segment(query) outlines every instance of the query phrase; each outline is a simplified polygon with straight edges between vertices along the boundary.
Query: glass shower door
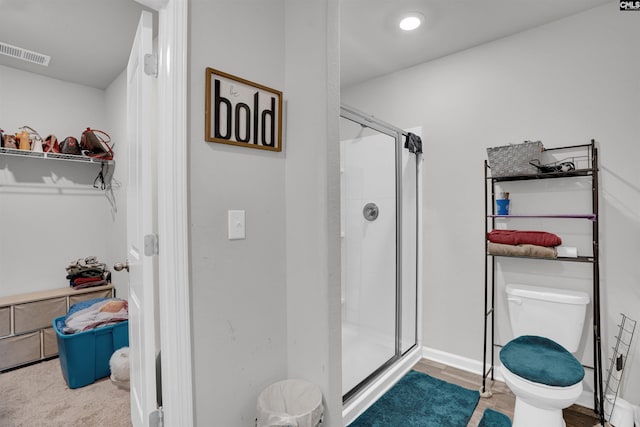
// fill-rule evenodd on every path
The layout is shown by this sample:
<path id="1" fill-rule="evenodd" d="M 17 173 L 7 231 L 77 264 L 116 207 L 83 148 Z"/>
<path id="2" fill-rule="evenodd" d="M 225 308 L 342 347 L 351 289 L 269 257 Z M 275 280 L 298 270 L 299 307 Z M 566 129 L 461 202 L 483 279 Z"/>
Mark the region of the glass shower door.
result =
<path id="1" fill-rule="evenodd" d="M 396 286 L 397 238 L 396 167 L 396 137 L 379 132 L 341 117 L 341 178 L 342 280 L 342 295 L 343 395 L 346 399 L 371 377 L 396 359 L 397 313 Z"/>

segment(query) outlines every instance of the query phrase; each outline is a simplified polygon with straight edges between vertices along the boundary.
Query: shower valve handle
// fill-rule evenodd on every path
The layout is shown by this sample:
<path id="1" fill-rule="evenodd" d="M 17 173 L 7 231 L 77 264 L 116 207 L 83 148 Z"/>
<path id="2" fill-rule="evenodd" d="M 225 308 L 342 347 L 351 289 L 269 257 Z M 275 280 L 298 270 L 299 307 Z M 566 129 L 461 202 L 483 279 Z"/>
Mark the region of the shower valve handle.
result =
<path id="1" fill-rule="evenodd" d="M 374 203 L 371 202 L 366 204 L 363 209 L 363 215 L 365 219 L 369 221 L 373 221 L 377 218 L 379 214 L 379 210 L 378 206 Z"/>

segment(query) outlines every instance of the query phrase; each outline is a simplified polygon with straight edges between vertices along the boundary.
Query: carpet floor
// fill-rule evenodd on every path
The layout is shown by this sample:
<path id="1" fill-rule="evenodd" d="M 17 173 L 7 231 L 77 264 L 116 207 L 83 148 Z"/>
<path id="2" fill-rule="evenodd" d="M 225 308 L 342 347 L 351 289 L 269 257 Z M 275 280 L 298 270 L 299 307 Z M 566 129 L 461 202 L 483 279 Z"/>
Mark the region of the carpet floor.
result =
<path id="1" fill-rule="evenodd" d="M 479 401 L 479 392 L 461 387 L 432 377 L 426 374 L 415 371 L 410 371 L 377 401 L 354 421 L 348 427 L 466 427 Z"/>
<path id="2" fill-rule="evenodd" d="M 62 375 L 59 359 L 55 358 L 47 361 L 0 374 L 0 427 L 86 427 L 91 426 L 130 427 L 130 392 L 117 388 L 107 377 L 83 388 L 69 389 Z"/>

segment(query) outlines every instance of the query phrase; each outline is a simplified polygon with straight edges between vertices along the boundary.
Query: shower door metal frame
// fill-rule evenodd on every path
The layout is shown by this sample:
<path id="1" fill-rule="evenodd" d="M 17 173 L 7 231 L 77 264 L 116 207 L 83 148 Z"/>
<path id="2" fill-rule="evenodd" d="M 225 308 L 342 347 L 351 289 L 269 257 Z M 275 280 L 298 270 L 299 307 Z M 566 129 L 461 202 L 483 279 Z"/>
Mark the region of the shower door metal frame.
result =
<path id="1" fill-rule="evenodd" d="M 418 238 L 416 235 L 416 258 L 415 262 L 416 276 L 415 288 L 416 292 L 414 328 L 415 332 L 414 343 L 402 353 L 401 346 L 402 322 L 402 211 L 402 198 L 403 194 L 402 177 L 402 155 L 403 143 L 402 138 L 407 136 L 408 132 L 344 104 L 340 105 L 340 116 L 362 126 L 367 127 L 395 139 L 395 145 L 396 227 L 396 266 L 395 343 L 394 356 L 384 363 L 354 387 L 343 395 L 343 404 L 347 402 L 361 391 L 376 378 L 390 367 L 418 344 L 418 276 L 417 272 L 418 266 Z M 419 221 L 418 214 L 418 158 L 416 153 L 416 233 L 418 233 L 418 225 Z"/>

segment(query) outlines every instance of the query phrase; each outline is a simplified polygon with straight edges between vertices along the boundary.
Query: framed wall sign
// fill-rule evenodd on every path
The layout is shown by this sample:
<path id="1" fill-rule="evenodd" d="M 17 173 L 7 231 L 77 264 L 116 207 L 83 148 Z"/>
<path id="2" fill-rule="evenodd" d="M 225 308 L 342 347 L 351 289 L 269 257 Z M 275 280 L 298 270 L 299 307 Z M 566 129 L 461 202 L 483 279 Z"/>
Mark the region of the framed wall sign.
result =
<path id="1" fill-rule="evenodd" d="M 208 67 L 206 71 L 205 116 L 205 141 L 282 152 L 282 92 L 270 88 Z"/>

